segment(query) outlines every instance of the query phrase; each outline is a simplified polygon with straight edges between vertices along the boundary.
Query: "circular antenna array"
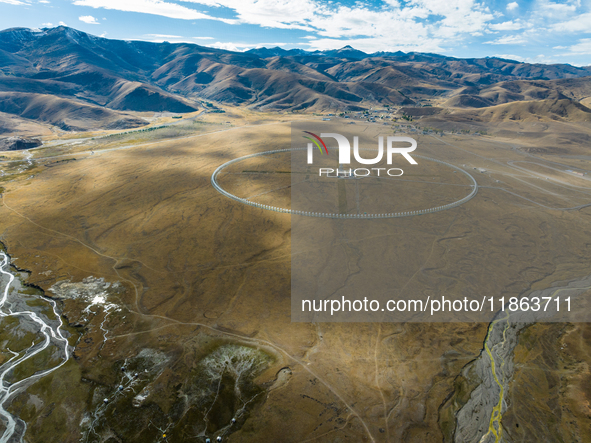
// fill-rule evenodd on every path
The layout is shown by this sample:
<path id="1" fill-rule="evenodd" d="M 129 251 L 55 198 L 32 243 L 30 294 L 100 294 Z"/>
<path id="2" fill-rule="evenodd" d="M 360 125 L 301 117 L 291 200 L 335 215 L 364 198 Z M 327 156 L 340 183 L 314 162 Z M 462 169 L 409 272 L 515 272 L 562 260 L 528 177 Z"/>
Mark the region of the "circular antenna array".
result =
<path id="1" fill-rule="evenodd" d="M 393 218 L 415 216 L 442 211 L 456 207 L 472 199 L 477 193 L 478 189 L 478 185 L 474 177 L 465 170 L 443 161 L 427 157 L 414 154 L 413 156 L 441 164 L 466 175 L 470 180 L 472 184 L 470 185 L 471 191 L 468 195 L 456 201 L 444 205 L 409 211 L 376 213 L 353 214 L 326 212 L 312 212 L 290 209 L 258 203 L 244 198 L 239 197 L 227 191 L 219 185 L 217 179 L 219 174 L 226 168 L 231 165 L 254 157 L 265 156 L 299 150 L 303 150 L 306 148 L 290 148 L 288 149 L 274 150 L 257 153 L 244 156 L 228 161 L 217 168 L 213 173 L 211 177 L 212 186 L 219 192 L 227 197 L 243 204 L 259 208 L 276 212 L 313 217 L 318 217 L 340 219 L 370 219 Z"/>

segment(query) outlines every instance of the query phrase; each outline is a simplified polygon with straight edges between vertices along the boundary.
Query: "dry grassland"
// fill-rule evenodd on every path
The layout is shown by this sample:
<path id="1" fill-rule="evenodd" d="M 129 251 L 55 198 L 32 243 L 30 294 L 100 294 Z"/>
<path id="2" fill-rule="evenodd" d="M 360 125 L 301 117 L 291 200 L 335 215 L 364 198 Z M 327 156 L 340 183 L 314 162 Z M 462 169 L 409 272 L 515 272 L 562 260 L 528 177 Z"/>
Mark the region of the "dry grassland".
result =
<path id="1" fill-rule="evenodd" d="M 107 342 L 99 326 L 105 315 L 85 316 L 77 303 L 65 301 L 64 312 L 73 324 L 81 325 L 76 359 L 17 399 L 13 410 L 27 411 L 30 422 L 29 442 L 48 441 L 48 427 L 68 437 L 59 441 L 77 441 L 84 407 L 92 408 L 101 392 L 116 387 L 118 365 L 144 348 L 160 350 L 171 358 L 155 381 L 144 413 L 156 420 L 179 416 L 183 394 L 196 376 L 197 362 L 214 343 L 238 343 L 259 347 L 272 356 L 272 362 L 255 382 L 266 389 L 231 435 L 230 441 L 340 441 L 440 442 L 450 424 L 440 419 L 439 408 L 456 388 L 454 382 L 462 367 L 479 355 L 488 325 L 480 323 L 391 324 L 387 323 L 320 324 L 290 323 L 290 215 L 254 209 L 223 197 L 212 188 L 209 177 L 217 166 L 235 157 L 290 145 L 289 124 L 265 115 L 258 122 L 238 111 L 232 118 L 219 113 L 200 125 L 219 129 L 176 140 L 136 140 L 124 149 L 87 152 L 84 146 L 69 150 L 78 160 L 45 167 L 32 179 L 1 184 L 6 188 L 0 208 L 0 233 L 19 266 L 32 270 L 31 282 L 47 290 L 58 280 L 80 281 L 89 275 L 123 283 L 125 290 L 116 302 L 125 308 L 106 319 Z M 591 247 L 590 208 L 559 210 L 591 203 L 591 181 L 554 169 L 549 159 L 574 161 L 578 168 L 591 169 L 589 159 L 573 159 L 572 155 L 584 155 L 584 146 L 567 147 L 564 153 L 527 154 L 527 147 L 550 146 L 556 134 L 572 135 L 572 126 L 549 128 L 547 138 L 520 136 L 515 127 L 498 125 L 490 130 L 500 133 L 494 137 L 418 135 L 420 154 L 466 167 L 482 186 L 476 198 L 456 209 L 397 221 L 397 230 L 388 237 L 366 243 L 400 250 L 398 262 L 387 264 L 397 283 L 397 297 L 417 293 L 477 293 L 508 297 L 590 274 Z M 555 437 L 568 428 L 567 419 L 579 424 L 573 434 L 584 441 L 589 431 L 582 405 L 591 401 L 588 389 L 590 353 L 587 326 L 569 327 L 566 336 L 550 325 L 537 325 L 517 355 L 521 390 L 547 379 L 556 394 L 535 397 L 547 407 L 546 416 L 522 406 L 515 390 L 507 426 L 543 419 L 565 407 L 569 409 L 550 430 Z M 529 370 L 532 352 L 560 354 L 556 343 L 542 341 L 549 333 L 578 348 L 569 365 L 553 366 L 554 382 L 544 371 Z M 157 430 L 139 432 L 130 423 L 139 418 L 129 404 L 106 421 L 127 441 L 156 441 Z M 265 188 L 252 178 L 239 183 L 243 174 L 227 175 L 229 186 L 251 196 Z M 198 433 L 193 424 L 178 419 L 170 432 L 170 441 L 188 441 Z M 30 407 L 30 395 L 43 397 L 42 407 Z M 276 378 L 284 366 L 293 372 L 289 379 Z M 521 431 L 515 434 L 525 441 L 535 441 Z M 418 194 L 427 203 L 433 196 Z M 591 133 L 580 125 L 578 133 Z"/>

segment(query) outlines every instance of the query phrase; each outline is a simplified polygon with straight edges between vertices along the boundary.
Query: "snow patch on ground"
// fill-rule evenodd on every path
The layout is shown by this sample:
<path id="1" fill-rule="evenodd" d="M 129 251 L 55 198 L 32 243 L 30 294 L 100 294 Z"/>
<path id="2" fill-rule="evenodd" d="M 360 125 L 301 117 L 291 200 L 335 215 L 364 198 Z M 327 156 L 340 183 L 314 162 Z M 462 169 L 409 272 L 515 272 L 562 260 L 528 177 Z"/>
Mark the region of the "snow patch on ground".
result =
<path id="1" fill-rule="evenodd" d="M 57 297 L 63 299 L 81 300 L 87 305 L 83 312 L 94 312 L 94 308 L 103 308 L 104 312 L 120 311 L 121 307 L 115 303 L 109 301 L 110 296 L 121 292 L 123 288 L 119 282 L 112 283 L 104 281 L 104 278 L 98 278 L 91 276 L 82 280 L 82 282 L 72 282 L 69 280 L 63 280 L 55 283 L 49 290 Z"/>

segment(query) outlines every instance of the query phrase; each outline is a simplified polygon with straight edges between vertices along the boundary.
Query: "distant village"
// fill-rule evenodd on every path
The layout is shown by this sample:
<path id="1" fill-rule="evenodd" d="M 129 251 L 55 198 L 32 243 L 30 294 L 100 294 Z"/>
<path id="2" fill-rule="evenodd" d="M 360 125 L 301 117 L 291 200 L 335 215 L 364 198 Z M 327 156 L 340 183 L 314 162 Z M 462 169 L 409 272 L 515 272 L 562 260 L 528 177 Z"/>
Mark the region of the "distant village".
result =
<path id="1" fill-rule="evenodd" d="M 382 108 L 371 108 L 360 111 L 348 111 L 322 114 L 316 113 L 314 115 L 322 117 L 322 121 L 329 121 L 335 118 L 350 119 L 349 124 L 355 124 L 356 121 L 364 121 L 372 123 L 382 123 L 385 125 L 391 125 L 396 132 L 444 136 L 444 135 L 459 134 L 479 136 L 487 135 L 487 131 L 472 131 L 469 129 L 450 129 L 446 130 L 424 126 L 419 126 L 414 122 L 422 119 L 423 115 L 430 115 L 429 113 L 421 113 L 422 115 L 418 115 L 414 112 L 408 112 L 420 108 L 428 108 L 433 106 L 429 103 L 412 107 L 402 106 L 394 106 L 386 105 Z"/>

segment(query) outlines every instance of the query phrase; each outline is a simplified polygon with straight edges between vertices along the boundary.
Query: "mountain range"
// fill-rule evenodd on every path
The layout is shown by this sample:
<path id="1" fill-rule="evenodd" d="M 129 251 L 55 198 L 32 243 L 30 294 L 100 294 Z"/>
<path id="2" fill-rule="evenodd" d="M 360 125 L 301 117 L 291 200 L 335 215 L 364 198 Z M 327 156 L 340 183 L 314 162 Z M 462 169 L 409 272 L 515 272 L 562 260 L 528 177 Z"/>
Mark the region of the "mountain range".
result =
<path id="1" fill-rule="evenodd" d="M 532 64 L 498 58 L 481 58 L 463 59 L 423 53 L 383 52 L 368 54 L 348 46 L 337 50 L 308 52 L 300 49 L 259 48 L 244 52 L 235 52 L 185 43 L 126 41 L 101 38 L 64 26 L 48 29 L 11 28 L 0 32 L 0 114 L 32 120 L 67 130 L 82 130 L 94 127 L 117 128 L 135 127 L 145 123 L 135 112 L 190 112 L 198 109 L 203 99 L 223 104 L 246 106 L 259 110 L 300 112 L 319 111 L 356 111 L 379 105 L 414 106 L 434 100 L 446 107 L 478 109 L 525 101 L 544 101 L 568 108 L 574 107 L 586 115 L 591 93 L 591 67 L 577 67 L 566 64 Z"/>

